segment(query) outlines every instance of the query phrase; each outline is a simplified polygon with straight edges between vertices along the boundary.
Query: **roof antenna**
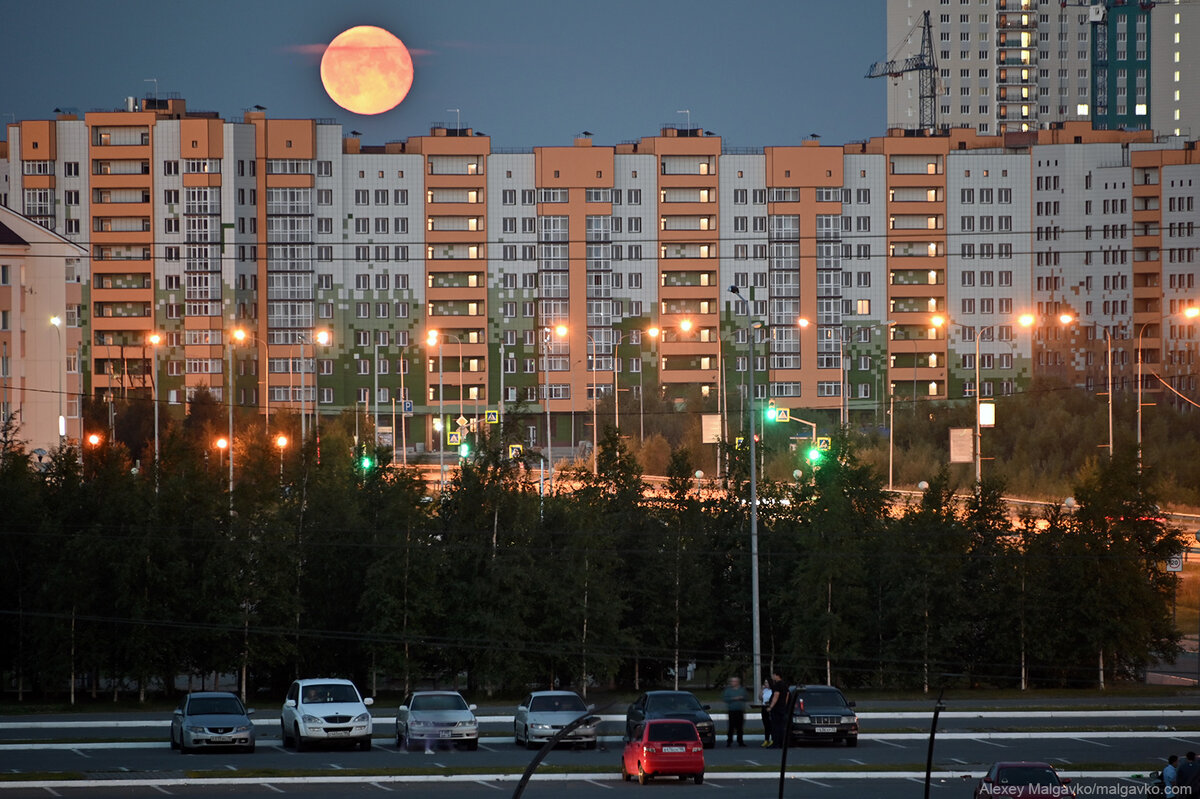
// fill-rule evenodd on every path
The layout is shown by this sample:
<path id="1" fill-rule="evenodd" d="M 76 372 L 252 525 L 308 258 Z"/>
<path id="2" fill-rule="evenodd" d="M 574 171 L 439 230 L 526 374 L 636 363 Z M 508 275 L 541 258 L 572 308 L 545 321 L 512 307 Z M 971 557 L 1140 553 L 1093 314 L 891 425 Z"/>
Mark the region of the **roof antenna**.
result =
<path id="1" fill-rule="evenodd" d="M 143 79 L 143 82 L 152 82 L 154 85 L 154 98 L 156 105 L 158 100 L 158 78 L 149 78 L 147 79 Z"/>

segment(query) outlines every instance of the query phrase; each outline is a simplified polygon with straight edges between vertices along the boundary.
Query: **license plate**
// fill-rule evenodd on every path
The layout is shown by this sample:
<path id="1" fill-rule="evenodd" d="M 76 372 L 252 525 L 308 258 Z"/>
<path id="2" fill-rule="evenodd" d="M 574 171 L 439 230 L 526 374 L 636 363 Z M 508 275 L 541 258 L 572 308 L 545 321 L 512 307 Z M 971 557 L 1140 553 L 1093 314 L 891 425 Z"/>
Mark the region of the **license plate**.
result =
<path id="1" fill-rule="evenodd" d="M 439 738 L 448 738 L 452 737 L 452 730 L 439 730 Z"/>
<path id="2" fill-rule="evenodd" d="M 818 734 L 833 734 L 837 732 L 836 727 L 831 727 L 819 726 L 814 728 L 814 732 Z"/>
<path id="3" fill-rule="evenodd" d="M 347 736 L 350 731 L 346 730 L 339 729 L 337 730 L 328 730 L 327 735 L 331 737 L 336 737 Z"/>
<path id="4" fill-rule="evenodd" d="M 232 743 L 232 738 L 228 736 L 214 736 L 209 739 L 210 744 L 227 744 Z"/>
<path id="5" fill-rule="evenodd" d="M 664 746 L 661 750 L 665 753 L 680 753 L 688 751 L 685 746 Z"/>

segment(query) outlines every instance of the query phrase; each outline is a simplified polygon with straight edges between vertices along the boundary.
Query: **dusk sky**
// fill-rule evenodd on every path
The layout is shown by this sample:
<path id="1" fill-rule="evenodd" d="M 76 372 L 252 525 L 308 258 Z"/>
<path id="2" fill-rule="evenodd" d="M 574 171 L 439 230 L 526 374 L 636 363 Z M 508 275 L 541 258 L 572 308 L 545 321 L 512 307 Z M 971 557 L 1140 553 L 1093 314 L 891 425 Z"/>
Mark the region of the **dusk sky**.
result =
<path id="1" fill-rule="evenodd" d="M 59 0 L 55 2 L 0 0 L 6 45 L 0 49 L 0 121 L 53 118 L 55 108 L 85 112 L 123 107 L 123 97 L 155 93 L 185 97 L 190 110 L 214 110 L 226 119 L 240 120 L 245 109 L 262 104 L 271 118 L 333 118 L 371 145 L 427 133 L 432 123 L 456 124 L 460 108 L 462 125 L 490 134 L 494 148 L 564 145 L 586 129 L 604 146 L 657 133 L 661 125 L 688 122 L 716 133 L 730 146 L 789 145 L 816 133 L 829 145 L 884 134 L 888 81 L 863 78 L 871 63 L 887 55 L 885 0 L 610 0 L 598 3 L 573 0 L 209 0 L 187 4 L 165 0 Z M 337 107 L 320 86 L 319 62 L 322 49 L 340 32 L 355 25 L 376 25 L 395 33 L 414 54 L 415 76 L 411 93 L 395 110 L 376 116 L 359 116 Z"/>

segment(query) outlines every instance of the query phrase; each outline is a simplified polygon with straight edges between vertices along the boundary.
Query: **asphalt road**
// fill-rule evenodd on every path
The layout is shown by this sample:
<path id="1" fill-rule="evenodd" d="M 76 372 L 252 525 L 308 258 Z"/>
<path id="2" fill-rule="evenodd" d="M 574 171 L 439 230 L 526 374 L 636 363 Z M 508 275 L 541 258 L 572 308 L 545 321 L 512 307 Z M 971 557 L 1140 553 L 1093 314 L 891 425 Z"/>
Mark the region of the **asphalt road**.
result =
<path id="1" fill-rule="evenodd" d="M 316 797 L 356 797 L 396 791 L 416 796 L 452 797 L 512 795 L 517 775 L 534 755 L 511 742 L 511 719 L 486 722 L 479 752 L 443 749 L 431 754 L 397 751 L 392 738 L 393 724 L 387 710 L 377 716 L 375 748 L 369 752 L 330 748 L 298 753 L 280 746 L 277 714 L 266 711 L 258 718 L 258 751 L 251 755 L 217 752 L 182 755 L 168 748 L 165 715 L 122 716 L 119 727 L 110 716 L 45 716 L 3 717 L 0 726 L 0 798 L 57 795 L 97 799 L 146 795 L 258 797 L 282 793 Z M 1091 795 L 1142 796 L 1144 781 L 1132 775 L 1157 769 L 1167 754 L 1200 749 L 1200 712 L 1153 708 L 1079 712 L 1043 711 L 1030 717 L 1025 706 L 1000 714 L 950 710 L 941 716 L 934 760 L 934 796 L 970 797 L 977 778 L 996 760 L 1047 760 L 1094 791 Z M 899 713 L 862 713 L 859 747 L 805 746 L 789 749 L 787 796 L 913 797 L 921 794 L 930 715 L 926 710 Z M 601 745 L 596 751 L 560 749 L 550 753 L 525 796 L 612 796 L 611 791 L 637 789 L 619 781 L 620 717 L 606 717 Z M 705 755 L 709 772 L 704 787 L 664 780 L 660 790 L 730 789 L 738 797 L 778 796 L 778 785 L 765 774 L 746 771 L 779 766 L 779 752 L 758 748 L 759 737 L 751 734 L 747 748 L 725 748 L 723 739 Z M 553 776 L 554 767 L 584 773 Z M 187 784 L 202 776 L 209 779 L 203 784 Z"/>

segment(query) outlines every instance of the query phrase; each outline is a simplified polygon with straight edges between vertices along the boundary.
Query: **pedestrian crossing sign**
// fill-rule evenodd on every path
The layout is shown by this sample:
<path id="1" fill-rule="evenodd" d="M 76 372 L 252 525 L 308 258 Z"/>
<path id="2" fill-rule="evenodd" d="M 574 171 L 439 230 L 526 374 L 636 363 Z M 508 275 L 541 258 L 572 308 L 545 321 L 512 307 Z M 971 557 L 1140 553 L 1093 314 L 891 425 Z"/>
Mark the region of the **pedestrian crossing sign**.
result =
<path id="1" fill-rule="evenodd" d="M 786 408 L 778 408 L 776 412 L 776 422 L 790 422 L 790 409 Z"/>
<path id="2" fill-rule="evenodd" d="M 499 424 L 499 414 L 498 410 L 487 410 L 485 413 L 485 420 L 487 424 Z"/>
<path id="3" fill-rule="evenodd" d="M 447 438 L 447 443 L 452 446 L 458 446 L 461 442 L 461 436 L 459 432 L 449 432 Z"/>
<path id="4" fill-rule="evenodd" d="M 508 453 L 509 459 L 519 459 L 523 453 L 523 446 L 519 444 L 510 444 L 508 448 Z"/>

